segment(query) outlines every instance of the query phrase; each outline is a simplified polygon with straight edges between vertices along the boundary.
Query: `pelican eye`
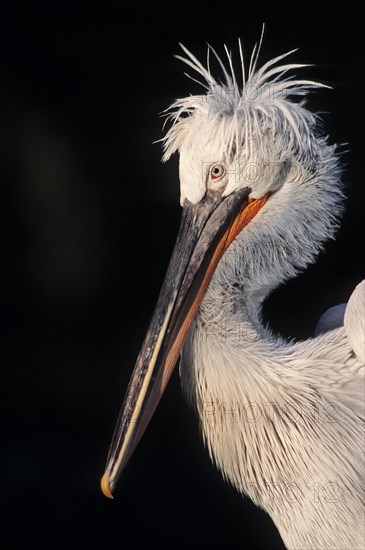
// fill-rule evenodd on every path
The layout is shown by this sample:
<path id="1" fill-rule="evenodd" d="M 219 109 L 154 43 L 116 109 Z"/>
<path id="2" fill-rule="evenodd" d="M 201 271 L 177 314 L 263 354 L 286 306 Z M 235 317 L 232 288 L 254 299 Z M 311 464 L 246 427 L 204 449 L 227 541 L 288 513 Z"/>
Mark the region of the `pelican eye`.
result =
<path id="1" fill-rule="evenodd" d="M 216 179 L 220 178 L 224 175 L 226 171 L 224 166 L 221 164 L 215 164 L 211 166 L 210 171 L 210 175 L 211 179 Z"/>

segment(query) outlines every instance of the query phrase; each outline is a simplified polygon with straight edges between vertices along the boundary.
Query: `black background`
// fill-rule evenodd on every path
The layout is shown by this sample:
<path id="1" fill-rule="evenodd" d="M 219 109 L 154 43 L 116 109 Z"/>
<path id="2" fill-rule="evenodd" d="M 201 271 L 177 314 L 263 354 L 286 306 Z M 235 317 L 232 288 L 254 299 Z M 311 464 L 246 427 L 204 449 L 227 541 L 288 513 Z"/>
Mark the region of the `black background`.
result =
<path id="1" fill-rule="evenodd" d="M 207 6 L 198 17 L 195 7 L 180 5 L 165 8 L 99 3 L 32 2 L 31 6 L 2 2 L 0 24 L 0 155 L 2 247 L 1 321 L 3 334 L 1 468 L 2 541 L 5 548 L 200 548 L 283 549 L 279 536 L 269 517 L 225 484 L 210 463 L 199 437 L 197 422 L 182 397 L 176 371 L 157 412 L 123 476 L 112 502 L 102 496 L 99 485 L 116 417 L 163 278 L 179 222 L 178 158 L 161 165 L 161 145 L 151 143 L 162 136 L 162 119 L 157 115 L 177 97 L 201 90 L 183 75 L 185 67 L 174 58 L 180 40 L 204 61 L 207 40 L 221 52 L 224 41 L 233 49 L 239 35 L 249 53 L 267 21 L 267 28 L 261 55 L 262 61 L 299 46 L 295 61 L 315 63 L 301 74 L 334 86 L 334 91 L 318 91 L 310 101 L 311 108 L 330 113 L 323 115 L 332 143 L 348 143 L 344 157 L 347 209 L 336 241 L 330 242 L 316 264 L 272 295 L 265 306 L 265 317 L 280 334 L 297 338 L 310 337 L 319 315 L 329 306 L 345 301 L 361 277 L 360 229 L 363 215 L 363 38 L 357 14 L 332 9 L 321 19 L 316 8 L 296 5 L 282 13 L 245 6 Z"/>

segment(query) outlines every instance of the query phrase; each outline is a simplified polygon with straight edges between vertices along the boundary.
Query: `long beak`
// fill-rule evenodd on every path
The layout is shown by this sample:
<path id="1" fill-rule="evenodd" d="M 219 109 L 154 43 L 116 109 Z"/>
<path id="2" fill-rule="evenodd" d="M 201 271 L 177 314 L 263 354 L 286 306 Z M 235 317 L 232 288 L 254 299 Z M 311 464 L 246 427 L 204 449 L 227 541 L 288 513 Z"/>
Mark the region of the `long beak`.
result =
<path id="1" fill-rule="evenodd" d="M 226 197 L 208 194 L 196 206 L 185 200 L 181 223 L 177 239 L 166 275 L 154 313 L 128 387 L 124 403 L 117 422 L 109 452 L 106 469 L 101 482 L 102 491 L 107 497 L 112 498 L 112 492 L 119 476 L 143 434 L 159 402 L 178 359 L 189 329 L 219 260 L 240 231 L 255 215 L 266 201 L 267 196 L 257 200 L 248 199 L 250 188 L 235 191 Z"/>

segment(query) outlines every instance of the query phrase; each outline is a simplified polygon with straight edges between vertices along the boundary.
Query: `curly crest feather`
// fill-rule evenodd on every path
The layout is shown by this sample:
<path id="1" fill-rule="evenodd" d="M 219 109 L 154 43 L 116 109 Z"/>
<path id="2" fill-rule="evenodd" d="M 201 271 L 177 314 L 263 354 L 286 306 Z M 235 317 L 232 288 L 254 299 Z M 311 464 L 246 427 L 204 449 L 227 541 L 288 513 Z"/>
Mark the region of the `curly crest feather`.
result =
<path id="1" fill-rule="evenodd" d="M 208 45 L 207 67 L 203 66 L 200 62 L 185 46 L 179 44 L 187 57 L 176 56 L 203 77 L 204 83 L 197 81 L 206 88 L 206 93 L 201 95 L 192 95 L 177 100 L 164 112 L 172 122 L 172 126 L 162 140 L 164 147 L 163 161 L 168 160 L 172 154 L 179 150 L 187 136 L 193 129 L 196 122 L 202 119 L 207 119 L 214 123 L 217 137 L 216 141 L 222 144 L 220 155 L 231 158 L 237 148 L 246 147 L 248 155 L 252 157 L 252 151 L 254 147 L 256 157 L 260 159 L 274 158 L 279 160 L 295 152 L 299 161 L 310 160 L 313 156 L 312 146 L 313 135 L 316 131 L 316 116 L 304 108 L 304 101 L 295 102 L 291 99 L 305 96 L 310 90 L 328 86 L 309 80 L 299 80 L 287 75 L 290 71 L 309 65 L 293 63 L 281 64 L 280 62 L 296 50 L 290 51 L 266 62 L 261 68 L 257 69 L 257 61 L 261 43 L 253 52 L 246 77 L 246 72 L 240 40 L 239 49 L 241 61 L 241 86 L 233 69 L 232 56 L 225 46 L 229 70 L 212 47 Z M 223 72 L 224 78 L 223 83 L 213 77 L 209 64 L 209 52 L 215 56 Z M 274 150 L 268 150 L 264 135 L 269 136 L 271 144 L 277 144 Z"/>

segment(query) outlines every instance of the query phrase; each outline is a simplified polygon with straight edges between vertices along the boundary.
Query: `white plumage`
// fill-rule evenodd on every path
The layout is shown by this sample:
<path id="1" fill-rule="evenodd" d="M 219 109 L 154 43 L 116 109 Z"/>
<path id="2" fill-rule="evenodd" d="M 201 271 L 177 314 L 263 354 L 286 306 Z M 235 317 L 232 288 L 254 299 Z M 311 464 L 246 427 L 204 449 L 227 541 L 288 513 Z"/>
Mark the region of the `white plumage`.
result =
<path id="1" fill-rule="evenodd" d="M 353 293 L 346 308 L 344 325 L 330 330 L 325 321 L 317 337 L 301 342 L 288 342 L 275 336 L 261 321 L 261 307 L 266 296 L 279 284 L 312 262 L 327 239 L 333 236 L 342 207 L 339 159 L 336 150 L 318 130 L 317 116 L 308 111 L 303 102 L 292 101 L 321 85 L 314 82 L 292 79 L 287 74 L 299 64 L 276 65 L 286 56 L 280 56 L 257 69 L 257 53 L 252 56 L 249 70 L 246 77 L 241 48 L 242 84 L 234 74 L 232 58 L 228 51 L 228 71 L 212 49 L 224 72 L 225 82 L 221 83 L 184 47 L 186 58 L 181 58 L 204 79 L 206 94 L 177 100 L 169 112 L 173 123 L 164 140 L 164 161 L 177 150 L 180 154 L 181 202 L 199 203 L 209 188 L 228 195 L 240 186 L 249 186 L 254 199 L 271 193 L 265 205 L 237 237 L 220 261 L 205 294 L 183 349 L 180 371 L 183 389 L 199 416 L 203 437 L 212 459 L 227 480 L 271 515 L 287 547 L 292 550 L 359 549 L 365 548 L 364 519 L 364 318 L 365 282 L 361 283 Z M 210 178 L 206 169 L 218 162 L 225 168 L 222 178 Z"/>

